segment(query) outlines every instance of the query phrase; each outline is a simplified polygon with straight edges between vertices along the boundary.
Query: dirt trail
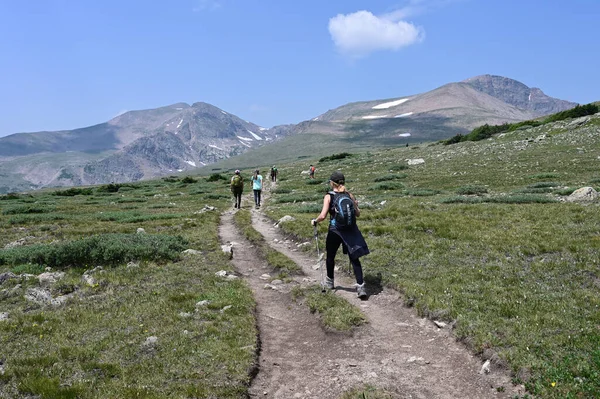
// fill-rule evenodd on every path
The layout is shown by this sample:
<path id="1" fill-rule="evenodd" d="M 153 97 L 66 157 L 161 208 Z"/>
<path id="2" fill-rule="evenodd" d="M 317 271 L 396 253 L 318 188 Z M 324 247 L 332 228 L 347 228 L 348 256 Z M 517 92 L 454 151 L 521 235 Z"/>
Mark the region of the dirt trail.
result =
<path id="1" fill-rule="evenodd" d="M 341 272 L 336 272 L 336 293 L 361 309 L 367 315 L 368 323 L 347 334 L 327 332 L 320 326 L 317 315 L 310 314 L 307 306 L 293 301 L 288 293 L 294 285 L 319 284 L 320 272 L 312 268 L 316 263 L 316 255 L 311 257 L 297 250 L 297 244 L 283 236 L 281 230 L 257 210 L 253 210 L 253 225 L 273 248 L 285 254 L 301 267 L 305 274 L 289 284 L 278 285 L 276 290 L 264 287 L 268 282 L 260 276 L 271 271 L 233 224 L 234 210 L 224 213 L 219 231 L 221 241 L 234 243 L 233 264 L 255 293 L 257 303 L 261 348 L 259 359 L 259 371 L 250 388 L 250 396 L 254 398 L 313 398 L 317 399 L 338 398 L 347 390 L 367 384 L 386 389 L 397 398 L 440 398 L 444 399 L 469 398 L 509 398 L 523 391 L 513 386 L 505 373 L 494 370 L 489 374 L 479 374 L 482 364 L 480 360 L 470 354 L 466 348 L 455 340 L 447 327 L 440 329 L 430 321 L 417 316 L 414 310 L 404 307 L 398 294 L 388 289 L 373 291 L 367 302 L 356 298 L 353 281 Z M 253 203 L 252 199 L 245 199 L 245 205 Z M 497 387 L 505 387 L 503 392 L 498 392 Z"/>

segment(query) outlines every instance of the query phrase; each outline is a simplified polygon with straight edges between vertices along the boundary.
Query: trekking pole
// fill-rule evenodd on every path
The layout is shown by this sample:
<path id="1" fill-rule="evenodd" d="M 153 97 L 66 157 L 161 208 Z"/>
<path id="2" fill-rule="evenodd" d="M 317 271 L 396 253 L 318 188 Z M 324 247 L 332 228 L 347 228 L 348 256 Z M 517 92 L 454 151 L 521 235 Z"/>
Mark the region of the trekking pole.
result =
<path id="1" fill-rule="evenodd" d="M 314 227 L 314 234 L 316 245 L 318 260 L 321 278 L 321 290 L 323 293 L 326 292 L 326 287 L 324 278 L 324 274 L 321 256 L 320 255 L 318 239 L 318 228 L 316 224 L 312 227 Z"/>

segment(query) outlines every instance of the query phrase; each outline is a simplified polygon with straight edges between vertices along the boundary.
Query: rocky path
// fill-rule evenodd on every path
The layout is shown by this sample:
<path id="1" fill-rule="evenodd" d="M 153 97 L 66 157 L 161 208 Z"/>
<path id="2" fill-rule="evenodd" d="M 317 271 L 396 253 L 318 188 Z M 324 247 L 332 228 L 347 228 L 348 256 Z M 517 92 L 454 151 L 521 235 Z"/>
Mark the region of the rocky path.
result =
<path id="1" fill-rule="evenodd" d="M 363 310 L 369 323 L 348 334 L 327 332 L 320 326 L 317 315 L 310 314 L 307 306 L 293 301 L 289 292 L 294 285 L 318 284 L 320 273 L 312 267 L 316 264 L 316 255 L 311 257 L 297 250 L 297 244 L 283 236 L 281 231 L 259 211 L 253 210 L 253 225 L 273 248 L 285 254 L 301 267 L 305 274 L 290 283 L 267 288 L 263 275 L 271 272 L 265 262 L 256 255 L 255 250 L 242 236 L 233 223 L 234 210 L 223 213 L 219 232 L 222 242 L 234 242 L 233 262 L 237 270 L 246 280 L 254 292 L 257 303 L 261 348 L 259 359 L 259 371 L 250 388 L 251 398 L 313 398 L 317 399 L 338 398 L 347 390 L 367 384 L 388 390 L 396 398 L 478 398 L 512 398 L 521 388 L 513 387 L 508 376 L 503 372 L 494 370 L 489 374 L 479 374 L 483 363 L 454 339 L 449 328 L 440 328 L 428 320 L 418 317 L 413 309 L 404 307 L 399 294 L 387 289 L 373 291 L 367 301 L 359 301 L 353 288 L 353 281 L 338 271 L 336 275 L 336 293 Z"/>

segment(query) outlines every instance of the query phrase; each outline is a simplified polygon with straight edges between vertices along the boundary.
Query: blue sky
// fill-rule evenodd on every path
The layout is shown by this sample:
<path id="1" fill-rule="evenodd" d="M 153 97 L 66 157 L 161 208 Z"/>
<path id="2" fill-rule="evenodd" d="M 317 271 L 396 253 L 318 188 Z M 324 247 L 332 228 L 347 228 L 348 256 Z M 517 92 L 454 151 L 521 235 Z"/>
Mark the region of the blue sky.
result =
<path id="1" fill-rule="evenodd" d="M 596 0 L 368 0 L 286 1 L 276 0 L 118 0 L 88 1 L 72 0 L 0 0 L 0 136 L 21 132 L 68 129 L 102 123 L 127 110 L 154 108 L 178 102 L 207 102 L 264 127 L 307 120 L 347 102 L 392 98 L 429 91 L 443 84 L 486 73 L 511 77 L 554 97 L 582 103 L 600 100 L 600 62 L 599 41 L 600 1 Z"/>

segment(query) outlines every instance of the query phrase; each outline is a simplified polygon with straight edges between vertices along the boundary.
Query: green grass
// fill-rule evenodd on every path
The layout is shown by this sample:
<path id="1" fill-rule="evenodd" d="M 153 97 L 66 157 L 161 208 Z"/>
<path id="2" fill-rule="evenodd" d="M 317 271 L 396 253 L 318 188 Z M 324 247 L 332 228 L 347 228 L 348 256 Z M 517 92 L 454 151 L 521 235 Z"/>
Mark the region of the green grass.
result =
<path id="1" fill-rule="evenodd" d="M 365 315 L 356 307 L 352 305 L 346 300 L 330 291 L 323 293 L 320 286 L 314 286 L 304 289 L 295 286 L 292 295 L 297 300 L 304 300 L 312 313 L 319 313 L 321 322 L 326 328 L 338 331 L 348 331 L 367 322 Z"/>
<path id="2" fill-rule="evenodd" d="M 231 281 L 214 276 L 218 270 L 231 270 L 231 265 L 221 252 L 217 231 L 220 211 L 229 204 L 179 194 L 178 182 L 144 182 L 137 185 L 113 187 L 93 197 L 78 195 L 55 196 L 50 193 L 35 193 L 30 196 L 12 195 L 0 203 L 0 210 L 17 208 L 28 213 L 0 212 L 0 247 L 28 236 L 27 245 L 0 251 L 0 273 L 10 271 L 16 274 L 41 274 L 49 265 L 54 272 L 60 269 L 66 273 L 60 281 L 48 287 L 51 296 L 69 295 L 65 306 L 52 307 L 31 302 L 24 298 L 29 289 L 40 288 L 37 279 L 20 277 L 3 282 L 0 306 L 10 317 L 0 323 L 0 343 L 4 373 L 0 378 L 0 396 L 14 398 L 164 398 L 214 397 L 223 398 L 247 398 L 251 373 L 256 363 L 257 337 L 254 300 L 251 291 L 241 280 Z M 121 191 L 125 188 L 133 199 L 149 193 L 143 213 L 122 203 Z M 84 272 L 103 265 L 103 270 L 94 273 L 95 284 L 89 285 L 81 278 Z M 210 193 L 228 195 L 228 187 L 217 183 L 204 183 L 211 186 Z M 217 207 L 215 212 L 193 214 L 206 204 Z M 187 248 L 197 249 L 202 255 L 183 256 L 180 251 Z M 44 208 L 45 214 L 29 213 L 29 206 Z M 150 335 L 159 338 L 156 345 L 143 344 Z M 137 227 L 143 227 L 147 234 L 136 234 Z M 208 305 L 197 307 L 196 302 L 208 300 Z M 163 213 L 176 207 L 177 214 Z M 221 312 L 227 305 L 234 305 L 226 311 Z M 37 202 L 24 205 L 23 201 Z"/>
<path id="3" fill-rule="evenodd" d="M 358 222 L 372 252 L 362 261 L 366 279 L 381 275 L 382 284 L 398 289 L 421 315 L 455 321 L 455 334 L 477 354 L 491 348 L 508 364 L 517 382 L 524 384 L 531 395 L 552 398 L 600 397 L 600 329 L 600 261 L 600 228 L 596 203 L 589 206 L 558 202 L 557 198 L 598 180 L 596 152 L 579 152 L 576 148 L 597 146 L 600 136 L 598 117 L 572 133 L 558 125 L 546 125 L 508 133 L 503 137 L 488 141 L 392 149 L 375 153 L 361 153 L 344 163 L 343 173 L 352 181 L 347 187 L 365 206 Z M 274 202 L 265 209 L 274 221 L 287 214 L 296 218 L 296 222 L 283 224 L 282 229 L 308 241 L 313 235 L 308 223 L 314 214 L 301 212 L 302 208 Z M 426 164 L 404 170 L 403 187 L 388 187 L 394 180 L 373 184 L 373 177 L 386 176 L 399 159 L 424 158 Z M 278 186 L 302 196 L 310 192 L 302 181 L 291 179 Z M 527 138 L 547 134 L 550 139 L 526 146 L 522 144 Z M 292 177 L 303 170 L 304 163 L 286 165 Z M 312 202 L 313 209 L 319 208 L 320 198 Z M 404 195 L 411 192 L 429 194 L 425 196 Z M 516 375 L 529 376 L 526 380 L 519 381 Z M 281 195 L 274 192 L 273 198 L 276 202 Z M 331 171 L 338 167 L 332 162 Z"/>

